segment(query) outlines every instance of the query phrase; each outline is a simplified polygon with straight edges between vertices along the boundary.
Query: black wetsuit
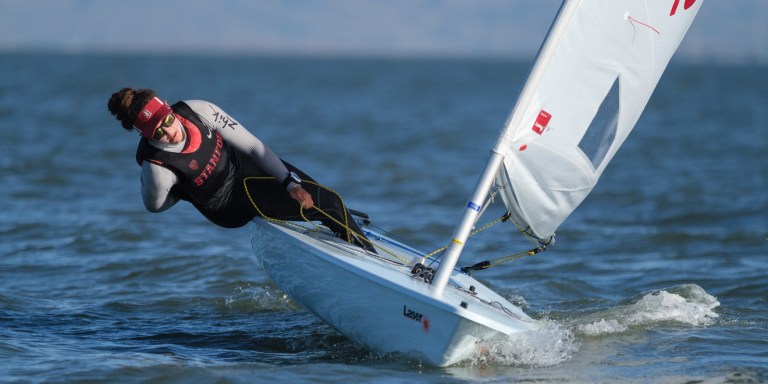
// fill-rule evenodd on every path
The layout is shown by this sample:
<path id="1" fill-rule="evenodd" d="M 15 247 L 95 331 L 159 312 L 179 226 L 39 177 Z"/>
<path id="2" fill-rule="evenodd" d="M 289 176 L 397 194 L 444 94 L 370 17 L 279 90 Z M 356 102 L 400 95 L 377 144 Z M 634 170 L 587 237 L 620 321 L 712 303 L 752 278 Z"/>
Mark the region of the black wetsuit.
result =
<path id="1" fill-rule="evenodd" d="M 179 153 L 167 151 L 154 146 L 146 139 L 142 137 L 137 150 L 137 160 L 140 165 L 148 161 L 171 170 L 179 179 L 170 192 L 177 197 L 190 202 L 207 218 L 214 223 L 223 227 L 232 228 L 243 226 L 254 217 L 260 214 L 269 218 L 284 220 L 303 220 L 301 208 L 298 202 L 289 196 L 281 180 L 274 178 L 258 165 L 254 159 L 229 145 L 218 132 L 211 130 L 187 104 L 179 102 L 171 106 L 184 127 L 187 139 L 183 150 Z M 312 178 L 297 168 L 283 161 L 288 171 L 296 172 L 303 181 L 302 186 L 312 197 L 316 207 L 326 214 L 314 208 L 303 211 L 304 217 L 321 222 L 342 238 L 371 250 L 370 244 L 337 195 L 316 184 Z"/>

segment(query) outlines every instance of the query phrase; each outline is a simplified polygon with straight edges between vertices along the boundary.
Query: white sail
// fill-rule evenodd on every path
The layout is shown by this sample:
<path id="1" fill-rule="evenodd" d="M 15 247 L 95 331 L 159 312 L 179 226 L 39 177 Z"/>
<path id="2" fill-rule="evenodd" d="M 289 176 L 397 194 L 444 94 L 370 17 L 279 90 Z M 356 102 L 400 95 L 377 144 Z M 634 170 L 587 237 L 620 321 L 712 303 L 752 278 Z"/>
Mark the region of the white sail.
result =
<path id="1" fill-rule="evenodd" d="M 561 224 L 591 191 L 605 168 L 636 123 L 669 61 L 689 27 L 703 0 L 566 0 L 541 49 L 516 105 L 501 132 L 494 151 L 505 159 L 495 181 L 505 187 L 502 195 L 515 223 L 530 234 L 541 239 L 548 239 Z"/>

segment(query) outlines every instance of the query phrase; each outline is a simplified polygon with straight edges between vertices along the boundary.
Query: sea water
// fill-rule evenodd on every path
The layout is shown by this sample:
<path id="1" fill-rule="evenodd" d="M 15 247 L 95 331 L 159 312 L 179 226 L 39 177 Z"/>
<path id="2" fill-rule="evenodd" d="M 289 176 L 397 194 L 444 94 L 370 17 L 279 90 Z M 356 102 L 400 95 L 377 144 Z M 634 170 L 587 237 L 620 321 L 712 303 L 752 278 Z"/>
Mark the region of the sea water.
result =
<path id="1" fill-rule="evenodd" d="M 509 113 L 529 67 L 529 60 L 363 59 L 31 54 L 0 55 L 0 299 L 0 382 L 249 382 L 602 382 L 729 383 L 768 381 L 768 178 L 768 80 L 765 66 L 726 66 L 672 61 L 633 133 L 607 169 L 595 191 L 559 229 L 556 245 L 546 252 L 475 273 L 476 277 L 521 307 L 542 325 L 539 332 L 486 341 L 469 360 L 448 368 L 433 368 L 409 356 L 376 354 L 359 347 L 300 307 L 275 285 L 253 257 L 248 227 L 226 231 L 209 223 L 185 202 L 161 214 L 146 213 L 141 202 L 139 172 L 134 158 L 138 135 L 123 130 L 106 109 L 108 97 L 123 86 L 154 88 L 165 100 L 206 99 L 219 105 L 283 157 L 341 194 L 351 208 L 369 213 L 375 225 L 428 252 L 445 245 L 500 128 Z M 527 250 L 531 246 L 505 223 L 473 236 L 460 266 Z M 493 221 L 502 211 L 491 208 L 480 222 Z"/>

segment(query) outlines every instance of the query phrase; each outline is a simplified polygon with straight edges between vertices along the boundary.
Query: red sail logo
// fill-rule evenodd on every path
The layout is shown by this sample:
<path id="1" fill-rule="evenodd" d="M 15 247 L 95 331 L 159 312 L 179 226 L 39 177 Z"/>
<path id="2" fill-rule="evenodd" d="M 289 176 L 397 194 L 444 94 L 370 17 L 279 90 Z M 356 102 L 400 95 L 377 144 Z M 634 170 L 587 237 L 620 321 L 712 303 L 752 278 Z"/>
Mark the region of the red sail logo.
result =
<path id="1" fill-rule="evenodd" d="M 680 0 L 675 0 L 671 10 L 670 15 L 671 16 L 675 15 L 676 12 L 680 2 Z M 696 1 L 697 0 L 685 0 L 684 3 L 684 9 L 686 10 L 690 8 Z"/>
<path id="2" fill-rule="evenodd" d="M 542 109 L 539 113 L 535 122 L 532 128 L 533 131 L 540 135 L 542 135 L 548 124 L 552 116 L 551 114 Z"/>

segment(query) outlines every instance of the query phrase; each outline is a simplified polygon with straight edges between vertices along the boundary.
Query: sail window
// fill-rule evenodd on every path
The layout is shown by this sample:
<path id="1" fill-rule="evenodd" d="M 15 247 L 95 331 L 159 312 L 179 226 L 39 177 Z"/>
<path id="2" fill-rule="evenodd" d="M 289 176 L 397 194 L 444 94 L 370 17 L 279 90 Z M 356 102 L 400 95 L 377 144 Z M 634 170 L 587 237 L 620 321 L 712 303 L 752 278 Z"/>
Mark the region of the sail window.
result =
<path id="1" fill-rule="evenodd" d="M 608 93 L 603 100 L 596 114 L 587 130 L 579 143 L 579 147 L 590 160 L 594 168 L 597 169 L 604 159 L 615 139 L 618 121 L 618 115 L 620 106 L 619 95 L 619 79 L 617 77 Z"/>

